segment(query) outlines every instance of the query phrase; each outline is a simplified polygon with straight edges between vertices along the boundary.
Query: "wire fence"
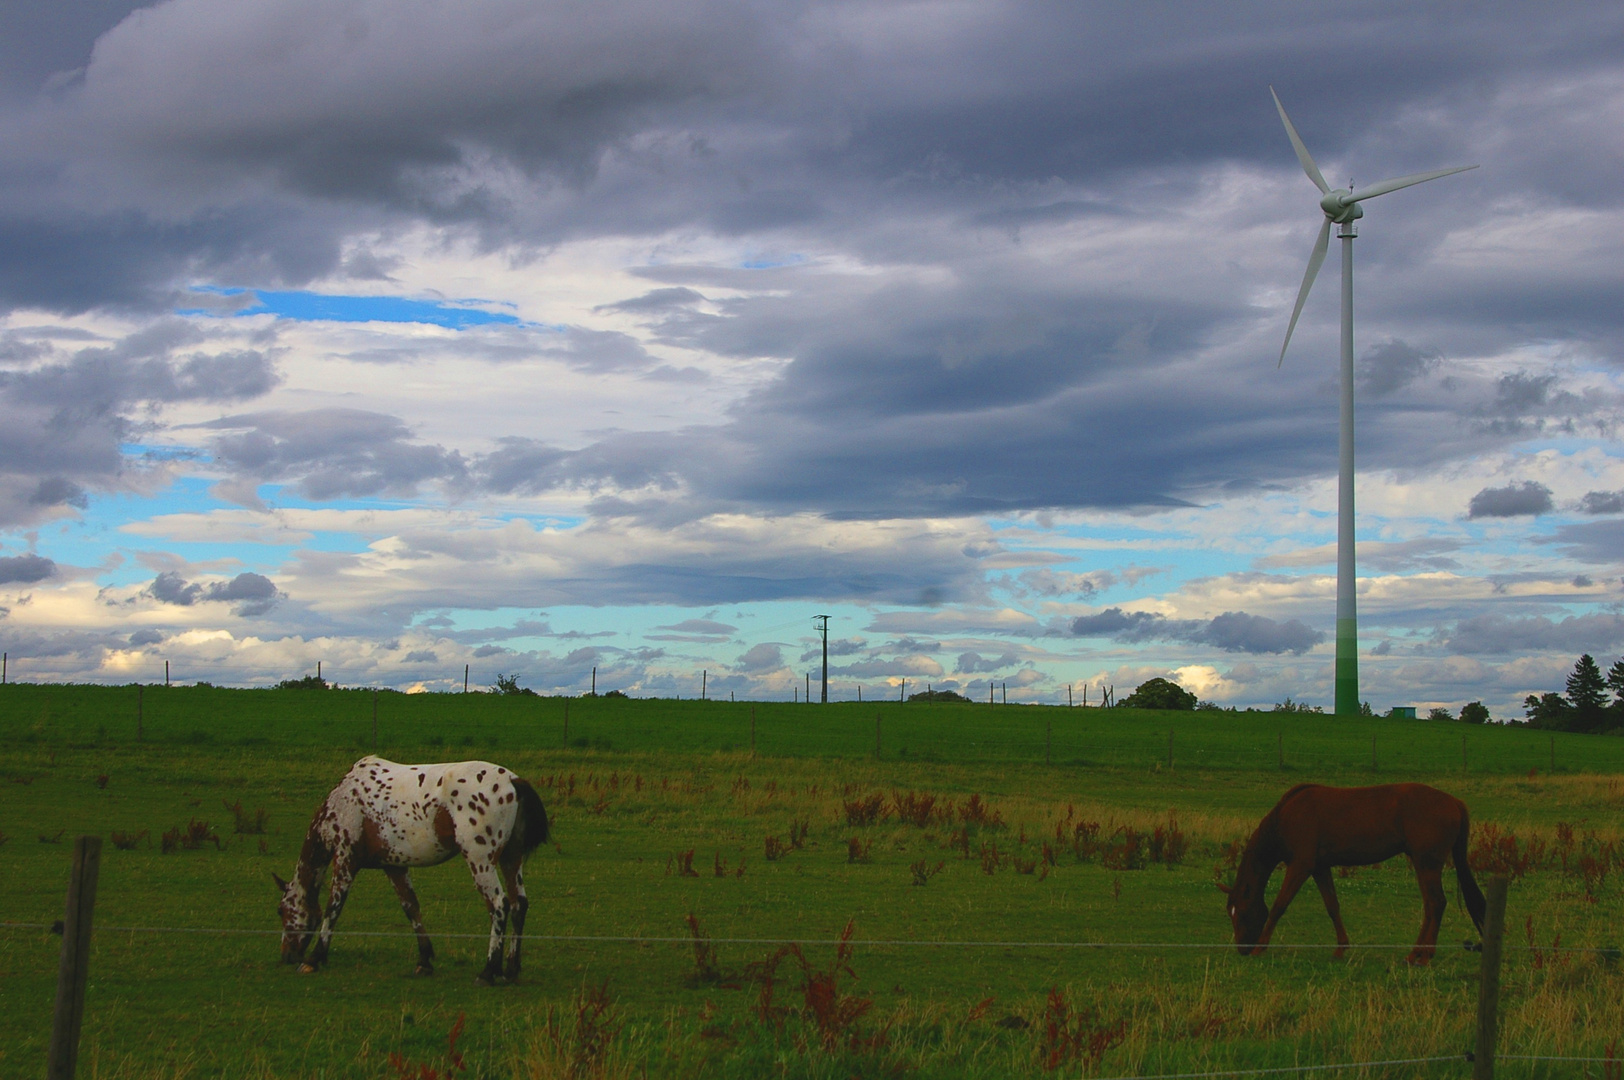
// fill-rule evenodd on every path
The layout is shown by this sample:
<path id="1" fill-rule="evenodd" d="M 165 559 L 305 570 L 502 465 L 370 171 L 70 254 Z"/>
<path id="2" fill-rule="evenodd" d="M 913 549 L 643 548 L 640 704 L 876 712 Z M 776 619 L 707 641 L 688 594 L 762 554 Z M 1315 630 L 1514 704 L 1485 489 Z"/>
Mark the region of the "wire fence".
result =
<path id="1" fill-rule="evenodd" d="M 1162 942 L 1040 941 L 957 939 L 873 939 L 738 937 L 706 935 L 701 940 L 710 944 L 766 946 L 837 947 L 1096 950 L 1104 949 L 1225 951 L 1237 948 L 1235 942 Z M 540 934 L 526 932 L 521 936 L 528 942 L 607 944 L 693 944 L 693 935 L 630 935 Z M 269 928 L 119 926 L 97 924 L 97 933 L 212 934 L 224 936 L 280 936 L 283 930 Z M 1414 943 L 1269 943 L 1267 951 L 1311 951 L 1342 950 L 1408 952 L 1416 947 Z M 1612 947 L 1516 945 L 1502 945 L 1504 952 L 1583 954 L 1612 957 Z M 332 938 L 417 938 L 415 931 L 335 930 Z M 0 929 L 61 931 L 61 923 L 0 921 Z M 429 936 L 452 940 L 487 940 L 489 933 L 437 932 Z M 1459 946 L 1437 945 L 1438 952 L 1479 951 L 1480 947 L 1469 942 Z"/>
<path id="2" fill-rule="evenodd" d="M 960 948 L 966 949 L 1155 950 L 1224 950 L 1236 948 L 1233 942 L 1018 941 L 959 939 L 882 939 L 723 937 L 685 935 L 526 934 L 524 940 L 565 944 L 706 945 L 726 944 L 779 947 Z M 1331 1063 L 1117 1076 L 1106 1080 L 1215 1080 L 1219 1078 L 1338 1072 L 1359 1069 L 1396 1068 L 1445 1063 L 1472 1063 L 1473 1053 Z M 281 935 L 283 930 L 272 928 L 188 927 L 98 925 L 94 931 L 103 934 L 170 934 L 267 937 Z M 1494 1053 L 1495 1060 L 1540 1063 L 1602 1064 L 1610 1077 L 1624 1064 L 1624 1059 L 1612 1056 L 1539 1055 Z M 1270 943 L 1269 950 L 1314 951 L 1340 948 L 1373 951 L 1404 951 L 1414 948 L 1413 944 L 1389 943 L 1337 945 L 1329 943 Z M 333 930 L 333 938 L 416 938 L 416 931 Z M 1502 945 L 1509 951 L 1607 954 L 1607 950 L 1578 946 L 1549 947 Z M 63 931 L 63 923 L 0 921 L 0 930 Z M 433 935 L 443 939 L 488 940 L 489 933 L 446 932 Z M 1481 951 L 1482 947 L 1465 942 L 1465 950 Z"/>

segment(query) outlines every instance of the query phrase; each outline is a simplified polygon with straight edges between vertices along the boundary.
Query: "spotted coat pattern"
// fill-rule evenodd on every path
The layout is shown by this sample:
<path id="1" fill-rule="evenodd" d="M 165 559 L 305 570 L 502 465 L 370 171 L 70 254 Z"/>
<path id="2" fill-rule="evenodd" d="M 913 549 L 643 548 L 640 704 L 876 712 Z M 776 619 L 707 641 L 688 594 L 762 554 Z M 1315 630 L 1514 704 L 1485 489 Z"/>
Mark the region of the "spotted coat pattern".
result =
<path id="1" fill-rule="evenodd" d="M 524 919 L 528 906 L 521 873 L 525 853 L 547 839 L 548 825 L 544 809 L 531 786 L 504 766 L 482 761 L 411 765 L 368 756 L 356 762 L 315 813 L 291 881 L 282 886 L 283 960 L 293 963 L 303 959 L 302 971 L 314 971 L 326 961 L 334 927 L 358 871 L 377 867 L 390 877 L 419 941 L 419 974 L 432 974 L 433 952 L 409 878 L 409 868 L 436 865 L 462 855 L 490 912 L 491 926 L 487 962 L 479 980 L 488 984 L 500 974 L 517 978 Z M 330 898 L 317 926 L 319 876 L 331 864 Z"/>

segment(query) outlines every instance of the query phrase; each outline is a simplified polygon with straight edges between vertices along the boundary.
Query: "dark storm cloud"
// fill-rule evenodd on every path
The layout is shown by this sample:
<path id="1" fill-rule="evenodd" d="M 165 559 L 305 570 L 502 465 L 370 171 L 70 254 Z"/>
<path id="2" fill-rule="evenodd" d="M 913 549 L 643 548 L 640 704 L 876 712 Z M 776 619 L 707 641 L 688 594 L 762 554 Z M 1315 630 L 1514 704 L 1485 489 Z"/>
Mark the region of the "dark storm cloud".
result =
<path id="1" fill-rule="evenodd" d="M 281 598 L 281 594 L 270 580 L 256 573 L 246 572 L 237 575 L 228 582 L 211 584 L 206 593 L 206 599 L 236 603 L 236 614 L 245 616 L 265 613 Z"/>
<path id="2" fill-rule="evenodd" d="M 632 313 L 663 313 L 675 308 L 686 307 L 704 301 L 704 296 L 695 290 L 684 287 L 671 287 L 653 290 L 631 299 L 601 306 L 595 309 L 599 311 L 618 311 Z"/>
<path id="3" fill-rule="evenodd" d="M 1521 618 L 1495 614 L 1484 614 L 1461 620 L 1445 637 L 1445 644 L 1450 652 L 1468 655 L 1529 653 L 1549 650 L 1575 655 L 1582 653 L 1603 654 L 1624 643 L 1624 617 L 1611 613 L 1593 613 L 1554 620 L 1538 616 Z"/>
<path id="4" fill-rule="evenodd" d="M 269 412 L 225 417 L 204 426 L 234 432 L 211 440 L 210 448 L 215 461 L 240 477 L 256 482 L 293 482 L 302 495 L 313 499 L 414 493 L 427 482 L 460 480 L 466 470 L 461 454 L 412 441 L 408 428 L 395 417 L 356 409 L 333 408 L 296 412 Z"/>
<path id="5" fill-rule="evenodd" d="M 201 331 L 179 319 L 162 319 L 124 338 L 68 351 L 60 346 L 75 339 L 45 327 L 37 333 L 27 363 L 0 372 L 0 526 L 29 521 L 56 506 L 88 506 L 87 488 L 112 486 L 126 467 L 122 444 L 137 437 L 147 419 L 140 414 L 159 406 L 188 402 L 216 403 L 242 400 L 265 394 L 279 379 L 270 352 L 264 349 L 213 349 Z"/>
<path id="6" fill-rule="evenodd" d="M 733 665 L 736 671 L 747 674 L 760 674 L 778 670 L 784 666 L 781 647 L 777 645 L 764 643 L 754 646 L 739 656 Z"/>
<path id="7" fill-rule="evenodd" d="M 834 657 L 854 655 L 865 650 L 866 646 L 866 641 L 862 639 L 853 638 L 849 639 L 831 639 L 827 645 L 828 655 Z M 799 659 L 803 662 L 822 657 L 823 651 L 821 643 L 803 651 Z"/>
<path id="8" fill-rule="evenodd" d="M 285 597 L 269 579 L 256 573 L 244 572 L 227 581 L 204 584 L 189 582 L 177 571 L 165 571 L 157 576 L 145 591 L 155 600 L 178 606 L 190 606 L 202 602 L 216 601 L 236 604 L 234 614 L 244 617 L 263 615 Z"/>
<path id="9" fill-rule="evenodd" d="M 259 413 L 212 449 L 240 483 L 285 482 L 312 498 L 410 493 L 429 483 L 519 496 L 563 489 L 599 493 L 598 513 L 667 521 L 721 509 L 875 517 L 1006 513 L 1045 507 L 1170 507 L 1333 470 L 1336 415 L 1315 397 L 1324 374 L 1303 363 L 1277 376 L 1260 356 L 1208 351 L 1256 329 L 1259 288 L 1290 289 L 1299 267 L 1268 283 L 1209 264 L 1198 289 L 1146 256 L 1105 284 L 1079 284 L 1063 266 L 999 262 L 1037 231 L 1082 221 L 1181 234 L 1223 169 L 1290 175 L 1296 169 L 1265 90 L 1274 80 L 1318 158 L 1389 176 L 1495 149 L 1494 164 L 1445 194 L 1397 196 L 1383 223 L 1404 224 L 1406 251 L 1429 252 L 1483 204 L 1616 207 L 1618 157 L 1606 109 L 1577 110 L 1555 90 L 1610 85 L 1624 39 L 1620 12 L 1595 3 L 1439 13 L 1394 3 L 1335 10 L 1280 2 L 1148 12 L 1083 5 L 970 5 L 951 19 L 913 8 L 876 22 L 858 5 L 604 3 L 565 9 L 494 0 L 478 12 L 337 0 L 313 10 L 294 0 L 172 1 L 134 14 L 87 46 L 123 9 L 24 20 L 40 47 L 15 86 L 44 84 L 39 65 L 85 70 L 0 114 L 0 305 L 168 307 L 183 284 L 297 285 L 338 270 L 349 240 L 421 224 L 468 228 L 483 248 L 525 257 L 565 239 L 689 232 L 763 236 L 763 244 L 927 270 L 913 277 L 844 276 L 807 266 L 655 269 L 650 291 L 607 306 L 654 320 L 665 340 L 738 358 L 787 360 L 781 374 L 716 425 L 677 433 L 620 433 L 569 451 L 532 436 L 492 432 L 499 449 L 481 458 L 417 442 L 393 419 Z M 1617 410 L 1538 372 L 1506 377 L 1491 393 L 1424 389 L 1457 342 L 1503 348 L 1548 325 L 1558 340 L 1624 339 L 1613 280 L 1548 288 L 1505 317 L 1484 318 L 1485 295 L 1525 297 L 1550 268 L 1534 265 L 1483 283 L 1462 270 L 1417 281 L 1388 253 L 1373 309 L 1408 313 L 1363 360 L 1362 460 L 1374 469 L 1455 460 L 1537 433 L 1601 424 Z M 90 487 L 117 472 L 122 411 L 58 430 L 0 419 L 0 461 L 55 461 L 0 489 L 0 524 L 24 518 L 28 494 L 45 474 Z M 690 381 L 698 370 L 657 367 L 630 337 L 571 328 L 553 355 L 580 370 Z M 191 373 L 175 366 L 151 400 L 253 393 L 257 370 L 247 361 Z M 1305 251 L 1317 220 L 1300 174 Z M 351 272 L 375 278 L 388 268 L 359 258 Z"/>
<path id="10" fill-rule="evenodd" d="M 1624 519 L 1611 520 L 1560 526 L 1553 534 L 1534 538 L 1536 543 L 1553 544 L 1567 557 L 1582 562 L 1596 564 L 1614 564 L 1624 562 Z"/>
<path id="11" fill-rule="evenodd" d="M 1471 498 L 1467 515 L 1470 519 L 1533 516 L 1552 512 L 1554 506 L 1551 489 L 1540 483 L 1532 480 L 1497 488 L 1485 488 Z"/>
<path id="12" fill-rule="evenodd" d="M 1242 612 L 1225 612 L 1210 620 L 1177 620 L 1152 612 L 1127 612 L 1114 606 L 1092 615 L 1076 617 L 1071 624 L 1071 634 L 1082 637 L 1105 637 L 1128 643 L 1167 640 L 1209 645 L 1225 651 L 1258 654 L 1302 653 L 1325 640 L 1325 635 L 1294 619 L 1283 622 Z"/>
<path id="13" fill-rule="evenodd" d="M 1579 507 L 1580 512 L 1591 515 L 1624 514 L 1624 491 L 1592 491 L 1586 493 L 1581 499 Z"/>
<path id="14" fill-rule="evenodd" d="M 1369 351 L 1362 358 L 1357 371 L 1358 387 L 1362 394 L 1379 397 L 1388 395 L 1427 375 L 1438 366 L 1439 358 L 1436 354 L 1423 352 L 1401 341 L 1392 341 Z"/>
<path id="15" fill-rule="evenodd" d="M 29 584 L 45 580 L 55 575 L 57 568 L 53 560 L 29 552 L 23 555 L 10 557 L 0 557 L 0 584 Z"/>
<path id="16" fill-rule="evenodd" d="M 989 673 L 1017 665 L 1020 661 L 1014 653 L 1006 653 L 998 657 L 984 657 L 972 651 L 959 655 L 956 664 L 956 672 L 960 674 Z"/>

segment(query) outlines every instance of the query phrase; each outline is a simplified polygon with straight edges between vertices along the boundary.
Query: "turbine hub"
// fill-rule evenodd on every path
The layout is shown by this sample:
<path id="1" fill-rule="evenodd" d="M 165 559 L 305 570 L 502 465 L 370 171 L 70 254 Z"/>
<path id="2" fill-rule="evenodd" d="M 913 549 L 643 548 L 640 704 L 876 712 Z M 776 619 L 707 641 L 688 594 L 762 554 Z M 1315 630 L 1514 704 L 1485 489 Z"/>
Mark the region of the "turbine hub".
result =
<path id="1" fill-rule="evenodd" d="M 1320 201 L 1321 209 L 1332 222 L 1346 224 L 1363 216 L 1362 208 L 1358 202 L 1351 201 L 1351 188 L 1340 188 L 1327 192 Z"/>

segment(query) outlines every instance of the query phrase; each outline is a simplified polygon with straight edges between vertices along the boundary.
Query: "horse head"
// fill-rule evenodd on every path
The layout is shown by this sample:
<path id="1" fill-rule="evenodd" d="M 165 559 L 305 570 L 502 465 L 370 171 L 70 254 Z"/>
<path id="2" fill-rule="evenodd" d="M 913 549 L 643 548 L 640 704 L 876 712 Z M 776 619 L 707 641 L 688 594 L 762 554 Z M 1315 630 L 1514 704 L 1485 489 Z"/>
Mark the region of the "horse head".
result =
<path id="1" fill-rule="evenodd" d="M 281 960 L 285 963 L 299 963 L 309 945 L 319 921 L 316 884 L 313 878 L 308 886 L 302 886 L 297 875 L 293 882 L 285 882 L 273 872 L 272 877 L 282 895 L 278 910 L 282 926 L 281 947 Z"/>
<path id="2" fill-rule="evenodd" d="M 1240 955 L 1249 955 L 1260 939 L 1267 919 L 1267 908 L 1265 904 L 1263 882 L 1257 881 L 1255 874 L 1247 874 L 1244 864 L 1232 887 L 1217 883 L 1218 888 L 1228 896 L 1227 912 L 1231 920 L 1235 944 Z"/>

